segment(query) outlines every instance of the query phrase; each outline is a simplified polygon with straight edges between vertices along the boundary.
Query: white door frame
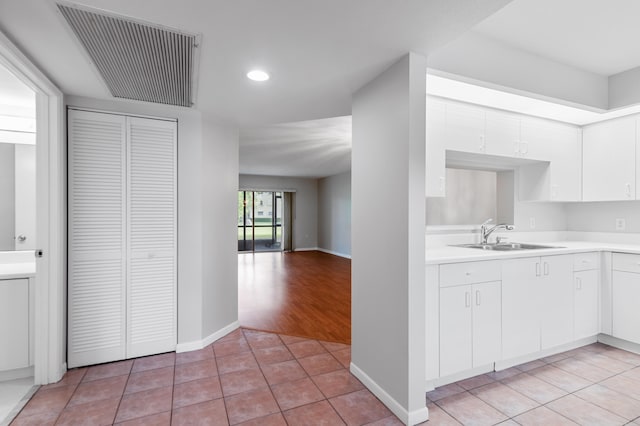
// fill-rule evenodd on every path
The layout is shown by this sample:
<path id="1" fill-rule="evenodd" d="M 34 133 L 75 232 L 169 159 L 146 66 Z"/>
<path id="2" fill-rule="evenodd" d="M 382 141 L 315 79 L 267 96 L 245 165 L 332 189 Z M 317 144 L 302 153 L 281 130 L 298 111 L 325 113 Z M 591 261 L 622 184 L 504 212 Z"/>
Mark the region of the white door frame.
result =
<path id="1" fill-rule="evenodd" d="M 58 381 L 66 371 L 65 304 L 66 250 L 66 192 L 63 93 L 0 31 L 0 63 L 36 92 L 36 162 L 37 166 L 36 195 L 36 233 L 37 247 L 43 250 L 44 255 L 36 260 L 35 303 L 35 349 L 34 378 L 36 384 L 45 384 Z"/>

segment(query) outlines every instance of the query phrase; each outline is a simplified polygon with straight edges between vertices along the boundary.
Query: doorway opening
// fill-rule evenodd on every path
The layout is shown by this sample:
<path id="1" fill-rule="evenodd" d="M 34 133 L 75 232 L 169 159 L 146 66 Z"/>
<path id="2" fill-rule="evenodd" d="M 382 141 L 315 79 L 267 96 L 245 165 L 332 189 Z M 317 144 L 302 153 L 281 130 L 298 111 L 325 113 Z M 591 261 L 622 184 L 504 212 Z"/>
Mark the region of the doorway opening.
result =
<path id="1" fill-rule="evenodd" d="M 0 340 L 3 344 L 0 350 L 0 423 L 10 420 L 25 396 L 33 393 L 34 378 L 35 318 L 35 296 L 36 262 L 34 253 L 36 243 L 36 92 L 0 63 L 0 270 Z"/>
<path id="2" fill-rule="evenodd" d="M 238 252 L 245 252 L 283 251 L 283 236 L 284 232 L 283 225 L 283 192 L 275 191 L 257 191 L 239 190 L 238 195 Z"/>

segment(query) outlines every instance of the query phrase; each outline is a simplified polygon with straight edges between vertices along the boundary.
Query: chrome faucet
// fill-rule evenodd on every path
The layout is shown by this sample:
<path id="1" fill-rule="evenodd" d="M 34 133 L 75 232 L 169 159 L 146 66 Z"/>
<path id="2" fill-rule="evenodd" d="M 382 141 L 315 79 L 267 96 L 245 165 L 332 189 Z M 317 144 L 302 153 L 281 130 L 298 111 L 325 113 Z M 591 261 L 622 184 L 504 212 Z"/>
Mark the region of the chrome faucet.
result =
<path id="1" fill-rule="evenodd" d="M 482 223 L 480 228 L 481 232 L 481 244 L 488 244 L 488 239 L 491 234 L 495 231 L 499 229 L 511 230 L 515 229 L 513 225 L 505 224 L 497 224 L 491 227 L 486 226 L 494 220 L 491 218 Z"/>

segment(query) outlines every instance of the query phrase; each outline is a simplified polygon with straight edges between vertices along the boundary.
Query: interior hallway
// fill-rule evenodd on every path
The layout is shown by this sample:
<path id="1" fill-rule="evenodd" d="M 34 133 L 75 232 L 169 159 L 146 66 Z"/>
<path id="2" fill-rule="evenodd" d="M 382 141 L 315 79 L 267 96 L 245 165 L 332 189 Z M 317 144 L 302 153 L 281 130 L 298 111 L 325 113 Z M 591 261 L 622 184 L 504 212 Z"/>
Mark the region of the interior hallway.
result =
<path id="1" fill-rule="evenodd" d="M 285 426 L 328 425 L 371 425 L 402 426 L 401 422 L 349 372 L 350 347 L 346 345 L 248 330 L 239 329 L 201 350 L 182 353 L 170 353 L 69 370 L 61 382 L 41 387 L 11 425 L 106 425 L 115 424 L 138 425 L 281 425 Z"/>
<path id="2" fill-rule="evenodd" d="M 351 260 L 317 251 L 303 251 L 290 253 L 279 252 L 238 254 L 238 279 L 239 321 L 242 327 L 334 342 L 350 344 L 351 340 Z"/>

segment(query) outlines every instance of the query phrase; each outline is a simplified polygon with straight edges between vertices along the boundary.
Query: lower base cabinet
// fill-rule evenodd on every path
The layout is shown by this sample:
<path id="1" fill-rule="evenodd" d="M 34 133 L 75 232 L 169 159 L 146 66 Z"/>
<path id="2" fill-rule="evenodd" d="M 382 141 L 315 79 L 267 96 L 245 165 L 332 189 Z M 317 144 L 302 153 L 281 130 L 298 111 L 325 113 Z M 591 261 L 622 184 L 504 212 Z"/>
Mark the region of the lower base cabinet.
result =
<path id="1" fill-rule="evenodd" d="M 574 339 L 576 340 L 597 335 L 599 332 L 599 317 L 598 313 L 599 297 L 599 279 L 600 269 L 574 272 Z"/>
<path id="2" fill-rule="evenodd" d="M 0 281 L 0 371 L 12 370 L 24 368 L 30 366 L 29 353 L 29 279 L 10 279 Z"/>
<path id="3" fill-rule="evenodd" d="M 639 307 L 640 295 L 640 273 L 636 273 L 621 271 L 613 271 L 612 306 L 612 326 L 613 336 L 625 340 L 636 343 L 640 343 L 640 311 Z"/>
<path id="4" fill-rule="evenodd" d="M 494 362 L 500 359 L 501 337 L 501 285 L 500 281 L 440 288 L 440 376 L 445 376 Z"/>

